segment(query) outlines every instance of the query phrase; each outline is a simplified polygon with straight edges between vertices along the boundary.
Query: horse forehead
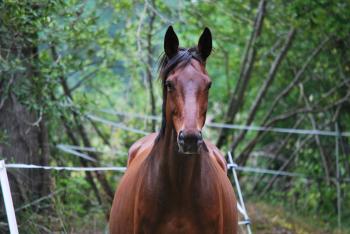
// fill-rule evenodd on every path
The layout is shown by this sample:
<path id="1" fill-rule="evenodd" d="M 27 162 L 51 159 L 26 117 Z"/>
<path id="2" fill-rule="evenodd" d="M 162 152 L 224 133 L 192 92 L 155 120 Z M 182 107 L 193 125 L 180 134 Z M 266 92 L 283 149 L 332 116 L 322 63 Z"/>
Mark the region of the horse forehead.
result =
<path id="1" fill-rule="evenodd" d="M 206 72 L 204 66 L 202 65 L 197 61 L 193 59 L 192 58 L 191 62 L 178 72 L 177 78 L 180 83 L 187 84 L 203 84 L 209 81 L 209 77 L 208 77 Z"/>

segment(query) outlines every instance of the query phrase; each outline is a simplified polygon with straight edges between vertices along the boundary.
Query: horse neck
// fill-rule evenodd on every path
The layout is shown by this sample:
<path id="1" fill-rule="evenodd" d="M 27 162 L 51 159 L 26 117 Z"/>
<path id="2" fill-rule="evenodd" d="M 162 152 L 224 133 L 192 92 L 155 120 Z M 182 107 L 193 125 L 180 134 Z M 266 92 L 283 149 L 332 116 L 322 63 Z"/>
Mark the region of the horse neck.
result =
<path id="1" fill-rule="evenodd" d="M 171 185 L 177 188 L 185 189 L 190 187 L 195 180 L 199 179 L 201 168 L 201 164 L 202 159 L 201 155 L 186 155 L 178 152 L 177 139 L 177 135 L 175 130 L 173 126 L 170 125 L 166 128 L 164 136 L 159 139 L 158 146 L 158 159 L 159 167 L 161 175 L 168 178 Z"/>

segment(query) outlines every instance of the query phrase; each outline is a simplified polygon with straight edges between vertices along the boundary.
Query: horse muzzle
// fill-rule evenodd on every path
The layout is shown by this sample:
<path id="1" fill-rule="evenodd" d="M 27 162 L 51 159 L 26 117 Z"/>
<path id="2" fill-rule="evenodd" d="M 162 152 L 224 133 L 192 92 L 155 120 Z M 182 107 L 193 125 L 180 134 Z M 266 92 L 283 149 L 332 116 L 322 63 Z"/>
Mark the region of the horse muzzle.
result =
<path id="1" fill-rule="evenodd" d="M 190 131 L 188 132 L 184 131 L 180 131 L 178 135 L 178 140 L 177 138 L 179 148 L 179 152 L 185 154 L 198 154 L 200 151 L 201 147 L 203 144 L 203 139 L 201 131 Z"/>

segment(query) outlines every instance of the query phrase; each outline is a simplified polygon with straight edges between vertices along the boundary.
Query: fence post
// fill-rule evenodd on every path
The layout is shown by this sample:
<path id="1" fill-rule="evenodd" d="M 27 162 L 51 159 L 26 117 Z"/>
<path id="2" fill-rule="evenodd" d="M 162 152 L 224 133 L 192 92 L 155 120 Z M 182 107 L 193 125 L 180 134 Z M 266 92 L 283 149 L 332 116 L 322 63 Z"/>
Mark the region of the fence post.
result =
<path id="1" fill-rule="evenodd" d="M 10 232 L 12 234 L 18 234 L 18 230 L 15 213 L 11 194 L 9 183 L 4 160 L 0 160 L 0 180 L 2 191 L 5 207 L 9 226 Z"/>
<path id="2" fill-rule="evenodd" d="M 230 166 L 234 179 L 238 195 L 239 201 L 238 203 L 237 201 L 237 207 L 240 212 L 244 217 L 244 224 L 246 225 L 247 231 L 248 234 L 252 234 L 251 228 L 250 224 L 251 225 L 250 219 L 247 213 L 247 211 L 244 202 L 237 175 L 235 169 L 238 166 L 233 162 L 233 158 L 231 153 L 229 150 L 228 154 L 228 158 Z"/>
<path id="3" fill-rule="evenodd" d="M 337 198 L 337 215 L 338 227 L 340 230 L 341 226 L 341 193 L 340 182 L 340 178 L 339 159 L 339 145 L 340 135 L 339 128 L 337 123 L 335 123 L 335 128 L 337 135 L 336 133 L 335 141 L 336 167 L 336 180 Z"/>

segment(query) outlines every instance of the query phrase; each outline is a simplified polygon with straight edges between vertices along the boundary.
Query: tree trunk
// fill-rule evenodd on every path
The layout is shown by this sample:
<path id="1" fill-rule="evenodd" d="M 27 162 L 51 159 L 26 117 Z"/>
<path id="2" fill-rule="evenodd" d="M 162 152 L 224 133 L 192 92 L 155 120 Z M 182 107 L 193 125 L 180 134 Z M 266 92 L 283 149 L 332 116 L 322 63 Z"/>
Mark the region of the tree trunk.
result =
<path id="1" fill-rule="evenodd" d="M 265 15 L 266 11 L 266 0 L 260 0 L 257 14 L 254 23 L 253 32 L 252 30 L 251 36 L 247 44 L 246 50 L 243 59 L 238 80 L 236 84 L 236 87 L 231 97 L 227 112 L 224 121 L 226 124 L 230 124 L 234 122 L 237 113 L 244 102 L 245 92 L 251 77 L 251 73 L 254 65 L 257 51 L 256 44 L 261 33 L 262 28 Z M 220 131 L 217 143 L 216 144 L 219 148 L 223 146 L 226 142 L 229 131 L 223 127 Z"/>
<path id="2" fill-rule="evenodd" d="M 5 159 L 6 163 L 43 164 L 48 165 L 50 158 L 50 151 L 48 141 L 48 132 L 41 112 L 29 106 L 36 100 L 35 93 L 42 93 L 40 89 L 36 84 L 38 80 L 42 81 L 39 73 L 36 40 L 36 32 L 27 33 L 25 32 L 16 32 L 13 30 L 7 30 L 0 34 L 0 58 L 6 58 L 3 63 L 16 63 L 16 66 L 0 72 L 0 158 Z M 50 192 L 50 173 L 35 169 L 10 169 L 8 171 L 14 206 L 17 207 L 25 203 L 46 195 Z M 4 24 L 4 28 L 12 27 Z M 3 211 L 3 203 L 0 204 Z"/>
<path id="3" fill-rule="evenodd" d="M 151 108 L 151 113 L 153 116 L 156 115 L 156 106 L 155 101 L 153 84 L 152 73 L 152 64 L 153 66 L 152 57 L 153 53 L 152 42 L 152 36 L 154 24 L 155 16 L 156 16 L 154 12 L 150 12 L 149 26 L 147 36 L 147 52 L 146 73 L 149 91 L 150 100 Z M 152 126 L 151 124 L 152 132 L 156 131 L 155 130 L 156 124 L 156 120 L 152 120 Z M 153 2 L 152 0 L 152 4 L 154 4 Z"/>

